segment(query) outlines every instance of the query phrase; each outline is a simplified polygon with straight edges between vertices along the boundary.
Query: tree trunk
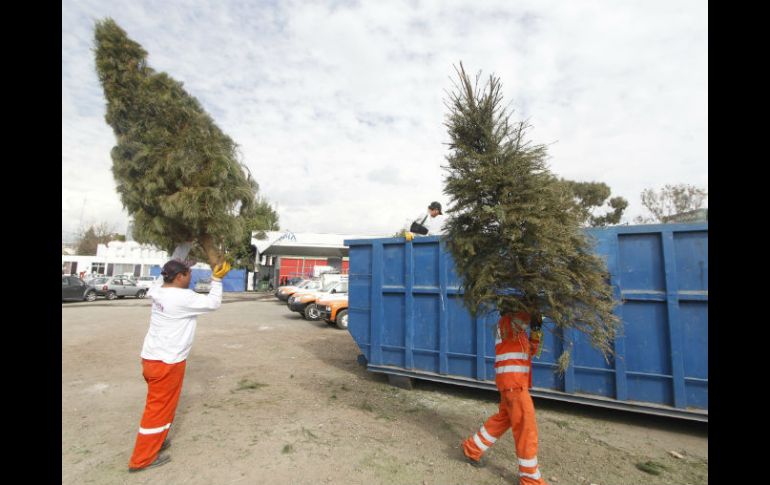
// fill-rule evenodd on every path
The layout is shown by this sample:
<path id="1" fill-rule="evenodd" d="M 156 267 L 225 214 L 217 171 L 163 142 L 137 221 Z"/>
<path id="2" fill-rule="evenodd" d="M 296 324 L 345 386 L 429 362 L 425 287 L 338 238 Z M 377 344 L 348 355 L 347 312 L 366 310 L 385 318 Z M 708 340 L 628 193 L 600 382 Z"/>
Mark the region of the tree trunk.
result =
<path id="1" fill-rule="evenodd" d="M 221 262 L 221 256 L 218 251 L 214 244 L 211 235 L 205 234 L 200 237 L 199 241 L 207 256 L 208 260 L 212 270 Z"/>

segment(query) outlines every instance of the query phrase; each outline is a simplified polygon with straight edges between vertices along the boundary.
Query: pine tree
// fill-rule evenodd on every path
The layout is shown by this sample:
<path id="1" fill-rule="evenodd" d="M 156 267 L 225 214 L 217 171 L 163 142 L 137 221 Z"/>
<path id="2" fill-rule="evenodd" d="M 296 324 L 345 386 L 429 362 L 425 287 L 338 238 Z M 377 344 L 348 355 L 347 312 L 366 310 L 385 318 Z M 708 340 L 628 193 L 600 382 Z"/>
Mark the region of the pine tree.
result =
<path id="1" fill-rule="evenodd" d="M 449 111 L 445 122 L 450 138 L 444 191 L 450 198 L 447 226 L 447 246 L 453 256 L 458 274 L 463 278 L 465 304 L 473 315 L 494 305 L 504 311 L 539 312 L 562 328 L 575 328 L 589 335 L 593 345 L 609 356 L 619 320 L 612 312 L 615 304 L 606 267 L 602 259 L 594 254 L 591 242 L 580 227 L 585 215 L 573 200 L 573 193 L 551 173 L 546 165 L 547 151 L 545 145 L 532 145 L 525 137 L 529 125 L 525 122 L 513 123 L 504 107 L 500 79 L 491 75 L 483 87 L 479 87 L 480 73 L 473 84 L 461 64 L 456 70 L 459 80 L 445 102 Z"/>
<path id="2" fill-rule="evenodd" d="M 135 222 L 134 237 L 138 242 L 153 244 L 171 252 L 178 243 L 193 241 L 200 245 L 195 251 L 202 249 L 212 266 L 222 260 L 219 252 L 241 244 L 247 232 L 246 224 L 255 214 L 258 186 L 240 160 L 236 143 L 219 129 L 198 101 L 184 90 L 181 83 L 162 72 L 158 73 L 147 65 L 147 52 L 110 18 L 96 22 L 95 33 L 96 68 L 107 102 L 106 122 L 113 128 L 118 143 L 111 151 L 113 174 L 122 203 Z"/>
<path id="3" fill-rule="evenodd" d="M 619 223 L 625 210 L 628 206 L 628 201 L 622 197 L 614 197 L 607 201 L 611 194 L 610 187 L 604 183 L 600 182 L 579 182 L 562 179 L 561 180 L 573 194 L 575 202 L 583 214 L 583 225 L 594 227 L 602 227 L 608 225 L 614 225 Z M 606 201 L 612 211 L 600 216 L 592 215 L 593 210 L 604 205 Z"/>

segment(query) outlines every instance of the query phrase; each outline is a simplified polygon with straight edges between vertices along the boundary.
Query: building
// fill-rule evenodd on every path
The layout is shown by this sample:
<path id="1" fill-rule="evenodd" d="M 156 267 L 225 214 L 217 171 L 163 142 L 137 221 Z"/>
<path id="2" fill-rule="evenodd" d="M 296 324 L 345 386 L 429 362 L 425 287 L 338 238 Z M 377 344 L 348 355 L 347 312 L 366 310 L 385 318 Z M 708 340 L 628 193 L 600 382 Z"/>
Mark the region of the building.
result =
<path id="1" fill-rule="evenodd" d="M 369 236 L 338 234 L 310 233 L 294 233 L 290 231 L 266 231 L 264 239 L 256 239 L 257 231 L 252 233 L 252 244 L 256 249 L 256 262 L 255 266 L 258 270 L 249 283 L 250 290 L 256 282 L 263 281 L 277 288 L 291 277 L 312 277 L 324 271 L 338 271 L 344 274 L 348 272 L 348 249 L 344 244 L 344 239 L 361 239 L 379 237 L 383 236 Z"/>
<path id="2" fill-rule="evenodd" d="M 109 276 L 128 273 L 137 276 L 143 276 L 150 275 L 151 268 L 155 266 L 160 267 L 169 259 L 168 253 L 153 246 L 132 241 L 125 242 L 119 241 L 112 241 L 106 244 L 98 244 L 97 249 L 97 254 L 92 256 L 62 254 L 62 274 L 73 274 L 78 275 L 99 274 Z"/>

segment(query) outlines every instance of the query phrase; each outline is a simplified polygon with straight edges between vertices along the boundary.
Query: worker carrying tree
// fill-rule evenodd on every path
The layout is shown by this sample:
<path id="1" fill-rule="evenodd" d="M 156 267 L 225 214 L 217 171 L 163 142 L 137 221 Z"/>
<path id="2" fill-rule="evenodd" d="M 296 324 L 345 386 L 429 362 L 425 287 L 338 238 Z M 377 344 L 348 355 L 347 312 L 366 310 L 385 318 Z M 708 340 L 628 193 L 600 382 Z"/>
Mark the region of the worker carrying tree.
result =
<path id="1" fill-rule="evenodd" d="M 475 434 L 465 440 L 463 444 L 463 452 L 473 466 L 483 466 L 481 459 L 483 453 L 499 439 L 510 428 L 513 434 L 518 462 L 520 485 L 544 485 L 537 459 L 538 437 L 534 405 L 528 390 L 532 383 L 531 363 L 533 356 L 539 355 L 542 332 L 542 317 L 537 313 L 530 314 L 522 311 L 514 312 L 506 308 L 499 319 L 495 344 L 495 381 L 500 394 L 499 412 L 488 419 Z M 527 335 L 527 327 L 530 327 L 530 335 Z"/>

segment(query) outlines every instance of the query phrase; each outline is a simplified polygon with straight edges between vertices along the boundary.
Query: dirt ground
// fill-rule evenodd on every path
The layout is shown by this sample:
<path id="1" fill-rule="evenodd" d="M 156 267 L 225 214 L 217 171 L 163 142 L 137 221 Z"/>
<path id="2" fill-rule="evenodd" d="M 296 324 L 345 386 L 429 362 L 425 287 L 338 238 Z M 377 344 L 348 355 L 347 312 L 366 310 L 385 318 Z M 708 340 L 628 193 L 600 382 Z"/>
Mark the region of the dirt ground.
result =
<path id="1" fill-rule="evenodd" d="M 67 484 L 443 484 L 490 484 L 517 483 L 513 438 L 509 432 L 486 453 L 488 465 L 481 470 L 462 462 L 461 442 L 497 410 L 498 393 L 420 381 L 410 390 L 392 387 L 383 375 L 370 373 L 355 361 L 359 351 L 348 332 L 317 322 L 307 322 L 273 297 L 251 293 L 229 293 L 219 311 L 200 317 L 176 417 L 171 432 L 170 464 L 131 475 L 126 471 L 146 397 L 146 385 L 142 377 L 139 354 L 149 321 L 149 300 L 120 300 L 62 304 L 62 483 Z M 540 437 L 539 460 L 541 472 L 551 485 L 706 484 L 708 479 L 708 441 L 706 424 L 535 399 Z M 637 466 L 653 462 L 647 473 Z M 680 453 L 684 458 L 674 458 L 669 451 Z"/>

